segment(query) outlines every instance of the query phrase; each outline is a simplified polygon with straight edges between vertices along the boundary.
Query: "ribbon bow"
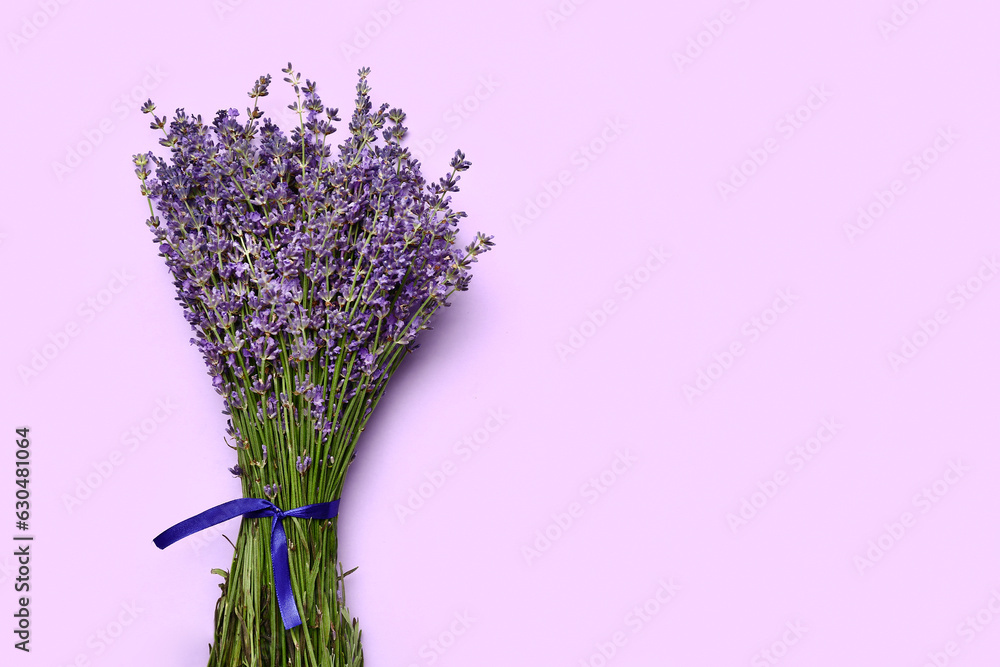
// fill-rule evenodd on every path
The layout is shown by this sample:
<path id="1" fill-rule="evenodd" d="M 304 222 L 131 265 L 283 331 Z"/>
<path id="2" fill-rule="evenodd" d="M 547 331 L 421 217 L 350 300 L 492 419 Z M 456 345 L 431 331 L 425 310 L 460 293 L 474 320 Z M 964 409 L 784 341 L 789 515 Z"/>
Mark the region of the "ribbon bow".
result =
<path id="1" fill-rule="evenodd" d="M 163 549 L 179 540 L 209 527 L 241 515 L 248 518 L 272 517 L 272 526 L 270 544 L 275 590 L 285 630 L 299 626 L 302 622 L 298 612 L 291 584 L 286 536 L 282 523 L 283 518 L 328 519 L 338 516 L 339 499 L 329 502 L 312 504 L 285 511 L 266 500 L 254 498 L 241 498 L 221 504 L 176 524 L 153 539 L 158 548 Z"/>

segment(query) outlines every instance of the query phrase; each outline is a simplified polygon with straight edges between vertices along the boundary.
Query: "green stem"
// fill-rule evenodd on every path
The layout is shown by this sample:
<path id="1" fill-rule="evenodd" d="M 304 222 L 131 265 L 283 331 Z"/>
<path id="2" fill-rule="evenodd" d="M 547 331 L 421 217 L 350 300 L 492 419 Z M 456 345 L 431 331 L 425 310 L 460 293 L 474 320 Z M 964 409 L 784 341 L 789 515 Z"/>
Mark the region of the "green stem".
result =
<path id="1" fill-rule="evenodd" d="M 210 651 L 208 667 L 363 667 L 359 628 L 344 604 L 344 574 L 337 561 L 337 520 L 284 519 L 289 546 L 288 553 L 294 595 L 303 624 L 288 631 L 284 629 L 274 589 L 270 547 L 271 519 L 244 519 L 240 527 L 232 564 L 221 586 L 222 594 L 216 608 L 215 635 Z M 233 416 L 250 446 L 238 449 L 240 464 L 244 471 L 242 480 L 244 497 L 264 497 L 263 488 L 274 471 L 294 470 L 294 459 L 302 449 L 303 428 L 278 429 L 273 420 L 259 421 L 256 416 L 241 411 Z M 285 482 L 273 502 L 285 509 L 331 500 L 317 483 L 321 466 L 315 465 L 301 475 L 296 471 L 293 479 Z M 251 456 L 267 445 L 268 457 L 263 466 Z"/>

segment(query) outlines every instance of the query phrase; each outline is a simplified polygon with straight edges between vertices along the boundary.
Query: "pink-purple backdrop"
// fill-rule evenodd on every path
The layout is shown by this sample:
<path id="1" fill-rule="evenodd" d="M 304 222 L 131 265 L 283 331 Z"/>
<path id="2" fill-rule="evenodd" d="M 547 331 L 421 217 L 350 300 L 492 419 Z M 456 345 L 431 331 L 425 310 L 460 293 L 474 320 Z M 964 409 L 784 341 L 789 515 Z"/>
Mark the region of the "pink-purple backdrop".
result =
<path id="1" fill-rule="evenodd" d="M 988 2 L 723 0 L 674 3 L 555 0 L 496 3 L 396 0 L 270 4 L 257 0 L 189 0 L 168 4 L 11 0 L 2 11 L 4 214 L 0 220 L 0 278 L 5 289 L 0 476 L 0 542 L 14 544 L 14 427 L 28 425 L 32 436 L 32 653 L 13 650 L 14 547 L 0 546 L 1 662 L 45 667 L 204 664 L 219 580 L 209 569 L 229 566 L 236 521 L 160 552 L 151 538 L 174 522 L 239 494 L 220 409 L 149 233 L 130 159 L 157 139 L 137 107 L 147 98 L 211 117 L 218 108 L 245 107 L 254 77 L 272 72 L 271 110 L 289 102 L 279 70 L 288 60 L 319 85 L 326 104 L 350 110 L 359 66 L 370 65 L 374 100 L 402 107 L 427 176 L 441 176 L 455 147 L 473 162 L 457 197 L 466 235 L 482 229 L 498 246 L 477 265 L 471 291 L 460 295 L 395 381 L 365 435 L 342 502 L 342 560 L 353 568 L 347 590 L 371 667 L 490 665 L 994 666 L 1000 663 L 1000 316 L 998 10 Z"/>

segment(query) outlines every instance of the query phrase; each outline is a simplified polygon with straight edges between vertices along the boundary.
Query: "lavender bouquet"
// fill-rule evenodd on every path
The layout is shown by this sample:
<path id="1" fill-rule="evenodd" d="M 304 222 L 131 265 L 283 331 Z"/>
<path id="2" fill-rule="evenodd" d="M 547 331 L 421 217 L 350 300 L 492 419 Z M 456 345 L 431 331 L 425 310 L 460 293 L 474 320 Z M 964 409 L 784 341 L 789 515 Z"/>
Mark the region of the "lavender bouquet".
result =
<path id="1" fill-rule="evenodd" d="M 257 108 L 259 99 L 268 95 L 270 75 L 259 77 L 249 94 L 254 103 L 243 119 L 235 108 L 218 112 L 210 125 L 178 108 L 172 120 L 157 116 L 151 100 L 142 107 L 170 153 L 169 160 L 147 151 L 132 158 L 151 212 L 147 223 L 173 277 L 180 302 L 223 404 L 238 462 L 229 470 L 241 479 L 243 498 L 203 513 L 215 522 L 226 505 L 240 506 L 224 517 L 243 515 L 230 570 L 212 570 L 223 576 L 209 666 L 362 666 L 360 630 L 345 605 L 344 572 L 337 559 L 337 503 L 360 436 L 392 376 L 434 316 L 454 292 L 468 289 L 471 263 L 492 246 L 492 238 L 479 233 L 464 249 L 455 241 L 462 212 L 451 210 L 451 194 L 470 163 L 457 150 L 448 175 L 428 185 L 407 148 L 402 147 L 404 112 L 384 104 L 373 112 L 366 68 L 360 69 L 355 108 L 335 158 L 329 140 L 339 119 L 337 109 L 324 108 L 313 81 L 301 79 L 290 64 L 283 71 L 294 92 L 298 125 L 286 134 Z"/>

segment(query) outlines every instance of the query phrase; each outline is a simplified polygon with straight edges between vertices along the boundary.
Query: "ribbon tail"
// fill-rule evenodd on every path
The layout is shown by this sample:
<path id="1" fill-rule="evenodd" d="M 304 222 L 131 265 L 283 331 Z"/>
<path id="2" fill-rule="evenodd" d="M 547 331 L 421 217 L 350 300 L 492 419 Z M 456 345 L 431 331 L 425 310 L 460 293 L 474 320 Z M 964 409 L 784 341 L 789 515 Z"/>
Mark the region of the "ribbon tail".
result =
<path id="1" fill-rule="evenodd" d="M 223 503 L 178 523 L 164 531 L 153 540 L 158 548 L 163 549 L 185 537 L 217 524 L 247 513 L 267 509 L 274 506 L 269 502 L 258 499 L 241 498 Z"/>
<path id="2" fill-rule="evenodd" d="M 287 540 L 280 516 L 274 516 L 272 525 L 271 542 L 271 552 L 275 591 L 285 630 L 288 630 L 303 624 L 298 613 L 290 578 L 290 571 L 287 544 Z"/>

